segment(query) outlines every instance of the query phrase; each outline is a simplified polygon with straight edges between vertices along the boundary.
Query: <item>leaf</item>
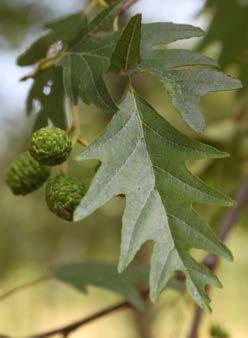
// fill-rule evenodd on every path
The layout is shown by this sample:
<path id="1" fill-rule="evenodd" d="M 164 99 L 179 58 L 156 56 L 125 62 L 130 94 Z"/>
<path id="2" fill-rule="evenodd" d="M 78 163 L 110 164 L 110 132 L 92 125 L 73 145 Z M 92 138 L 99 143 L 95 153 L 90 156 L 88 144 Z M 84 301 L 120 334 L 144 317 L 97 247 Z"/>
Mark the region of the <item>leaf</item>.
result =
<path id="1" fill-rule="evenodd" d="M 34 112 L 36 107 L 38 106 L 38 112 L 34 126 L 34 130 L 35 130 L 48 125 L 49 120 L 56 126 L 63 129 L 66 129 L 66 116 L 64 104 L 64 90 L 62 78 L 62 71 L 58 68 L 53 67 L 48 69 L 47 69 L 37 75 L 28 95 L 27 102 L 27 111 L 28 115 Z"/>
<path id="2" fill-rule="evenodd" d="M 79 12 L 60 19 L 46 24 L 45 27 L 51 30 L 50 32 L 36 40 L 25 52 L 18 57 L 17 62 L 18 65 L 23 66 L 33 64 L 42 59 L 46 57 L 48 51 L 50 46 L 59 41 L 64 45 L 67 45 L 73 42 L 76 37 L 85 26 L 87 26 L 87 21 L 86 17 L 81 13 L 83 12 Z"/>
<path id="3" fill-rule="evenodd" d="M 63 66 L 63 75 L 65 91 L 67 95 L 74 104 L 76 104 L 79 96 L 86 104 L 92 103 L 108 112 L 115 113 L 117 108 L 107 89 L 102 77 L 103 74 L 107 72 L 110 64 L 110 59 L 113 47 L 116 41 L 116 36 L 113 34 L 102 37 L 90 37 L 90 36 L 81 43 L 77 44 L 73 49 L 64 54 L 58 63 L 58 66 Z"/>
<path id="4" fill-rule="evenodd" d="M 232 78 L 214 70 L 199 68 L 195 68 L 192 66 L 198 66 L 219 67 L 216 62 L 207 57 L 187 50 L 177 49 L 164 49 L 164 45 L 177 39 L 203 35 L 203 31 L 199 28 L 187 25 L 179 25 L 171 23 L 154 23 L 150 24 L 142 25 L 142 37 L 141 41 L 142 61 L 137 70 L 142 72 L 147 71 L 159 77 L 171 95 L 173 104 L 187 124 L 195 131 L 200 132 L 204 130 L 205 124 L 203 115 L 200 109 L 200 97 L 211 91 L 231 90 L 241 88 L 242 84 L 239 80 Z M 177 69 L 175 68 L 192 67 L 187 69 Z M 159 47 L 161 49 L 154 49 Z"/>
<path id="5" fill-rule="evenodd" d="M 183 118 L 191 128 L 198 132 L 204 131 L 205 126 L 204 118 L 200 108 L 200 97 L 209 92 L 229 90 L 240 88 L 242 87 L 240 80 L 228 76 L 218 71 L 206 69 L 191 69 L 190 71 L 184 70 L 179 70 L 171 71 L 160 76 L 160 78 L 167 89 L 172 98 L 172 102 Z"/>
<path id="6" fill-rule="evenodd" d="M 188 66 L 195 66 L 193 65 L 201 66 L 205 66 L 218 67 L 218 64 L 213 60 L 203 55 L 192 52 L 192 51 L 180 49 L 165 49 L 161 50 L 151 50 L 143 54 L 142 61 L 138 68 L 142 72 L 146 71 L 151 72 L 160 77 L 165 77 L 168 71 L 177 68 Z"/>
<path id="7" fill-rule="evenodd" d="M 232 201 L 227 197 L 205 185 L 201 180 L 193 176 L 186 168 L 185 161 L 196 159 L 225 157 L 226 154 L 206 145 L 191 140 L 177 131 L 166 121 L 145 101 L 133 92 L 128 92 L 126 97 L 119 107 L 119 112 L 114 116 L 105 133 L 79 155 L 78 160 L 97 159 L 102 162 L 91 184 L 87 193 L 76 210 L 74 216 L 75 221 L 85 218 L 116 195 L 124 194 L 126 198 L 126 206 L 123 217 L 122 237 L 120 258 L 118 267 L 120 272 L 124 270 L 132 260 L 142 244 L 148 240 L 154 240 L 155 244 L 152 256 L 150 278 L 151 298 L 154 302 L 159 294 L 166 286 L 174 272 L 180 270 L 186 274 L 188 291 L 200 306 L 209 307 L 209 301 L 205 291 L 205 284 L 221 285 L 217 278 L 206 268 L 195 261 L 188 252 L 192 248 L 207 250 L 231 260 L 231 254 L 225 246 L 219 241 L 214 233 L 195 211 L 191 205 L 195 203 L 215 203 L 228 206 L 232 206 Z"/>
<path id="8" fill-rule="evenodd" d="M 110 65 L 110 61 L 113 50 L 119 36 L 119 33 L 112 33 L 101 36 L 94 36 L 93 33 L 100 30 L 105 31 L 111 28 L 114 19 L 123 4 L 123 0 L 118 0 L 114 5 L 109 7 L 101 12 L 91 21 L 79 40 L 65 53 L 59 61 L 58 66 L 63 66 L 63 75 L 66 94 L 75 105 L 77 102 L 79 97 L 87 104 L 94 104 L 105 111 L 112 113 L 116 112 L 117 108 L 109 93 L 102 77 L 107 71 Z"/>
<path id="9" fill-rule="evenodd" d="M 125 72 L 136 67 L 141 61 L 140 52 L 141 28 L 141 21 L 142 17 L 140 13 L 131 18 L 120 38 L 113 53 L 111 60 L 111 65 L 109 71 L 117 73 L 124 71 Z"/>
<path id="10" fill-rule="evenodd" d="M 200 28 L 189 25 L 181 24 L 176 24 L 169 22 L 157 22 L 155 23 L 142 24 L 142 36 L 141 43 L 142 47 L 141 54 L 145 51 L 152 48 L 154 46 L 159 45 L 163 45 L 182 39 L 186 39 L 194 37 L 199 37 L 205 34 Z"/>
<path id="11" fill-rule="evenodd" d="M 57 279 L 63 282 L 71 285 L 82 292 L 86 292 L 89 285 L 91 285 L 111 290 L 122 295 L 133 305 L 140 310 L 142 310 L 144 306 L 143 300 L 138 291 L 135 287 L 135 283 L 142 284 L 148 284 L 148 271 L 146 266 L 134 266 L 125 271 L 122 275 L 118 274 L 116 265 L 111 263 L 101 262 L 79 262 L 77 263 L 70 263 L 54 266 L 50 270 L 50 274 Z"/>

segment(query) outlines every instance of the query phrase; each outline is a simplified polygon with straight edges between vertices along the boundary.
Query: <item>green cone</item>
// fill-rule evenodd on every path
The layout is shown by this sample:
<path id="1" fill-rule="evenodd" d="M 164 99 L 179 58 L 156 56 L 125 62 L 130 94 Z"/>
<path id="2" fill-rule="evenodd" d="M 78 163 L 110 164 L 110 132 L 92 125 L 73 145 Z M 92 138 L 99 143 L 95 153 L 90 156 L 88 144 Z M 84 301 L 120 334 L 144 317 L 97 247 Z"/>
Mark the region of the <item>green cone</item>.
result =
<path id="1" fill-rule="evenodd" d="M 45 181 L 46 181 L 50 174 L 50 168 L 41 165 L 35 160 L 33 158 L 28 151 L 19 155 L 12 163 L 7 172 L 6 177 L 6 182 L 7 184 L 15 195 L 25 195 L 32 192 L 42 186 Z"/>
<path id="2" fill-rule="evenodd" d="M 46 127 L 38 130 L 33 133 L 29 150 L 34 159 L 36 159 L 40 164 L 52 166 L 60 164 L 66 160 L 69 156 L 71 152 L 72 148 L 72 144 L 70 139 L 65 131 L 59 128 L 55 127 Z"/>
<path id="3" fill-rule="evenodd" d="M 86 190 L 84 185 L 76 179 L 67 175 L 61 174 L 49 179 L 46 186 L 46 201 L 49 209 L 55 214 L 59 217 L 69 221 L 73 221 L 73 213 L 76 208 L 85 194 Z"/>

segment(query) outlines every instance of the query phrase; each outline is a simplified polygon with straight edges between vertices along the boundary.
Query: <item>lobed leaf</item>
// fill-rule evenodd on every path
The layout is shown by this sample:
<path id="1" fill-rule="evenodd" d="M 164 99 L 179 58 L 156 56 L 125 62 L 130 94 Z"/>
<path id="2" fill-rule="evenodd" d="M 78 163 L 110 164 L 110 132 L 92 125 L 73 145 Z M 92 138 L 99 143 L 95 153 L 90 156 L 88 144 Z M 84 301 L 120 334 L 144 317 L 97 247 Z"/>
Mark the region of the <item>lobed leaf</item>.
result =
<path id="1" fill-rule="evenodd" d="M 155 244 L 152 256 L 150 278 L 151 298 L 154 302 L 159 294 L 166 286 L 174 272 L 180 270 L 186 274 L 188 291 L 200 306 L 209 307 L 209 301 L 205 291 L 205 284 L 221 285 L 218 279 L 203 266 L 198 263 L 190 256 L 189 251 L 192 247 L 210 251 L 231 260 L 231 254 L 225 246 L 219 241 L 214 233 L 195 211 L 192 206 L 195 202 L 206 203 L 216 203 L 228 206 L 232 205 L 232 201 L 227 197 L 205 185 L 202 181 L 192 175 L 185 166 L 185 161 L 193 159 L 226 157 L 226 154 L 206 145 L 190 140 L 175 129 L 159 115 L 149 104 L 132 91 L 127 93 L 126 97 L 119 107 L 119 111 L 112 120 L 105 133 L 79 155 L 78 160 L 97 159 L 101 161 L 101 165 L 94 178 L 87 193 L 76 210 L 73 219 L 77 221 L 86 217 L 117 195 L 124 194 L 126 198 L 126 205 L 123 217 L 122 237 L 120 258 L 118 268 L 120 272 L 124 270 L 132 260 L 142 244 L 148 240 L 154 240 Z"/>
<path id="2" fill-rule="evenodd" d="M 158 75 L 164 84 L 172 98 L 172 102 L 183 118 L 191 128 L 198 132 L 204 131 L 205 123 L 203 115 L 200 109 L 200 97 L 209 92 L 218 91 L 223 91 L 241 88 L 242 86 L 240 80 L 228 76 L 221 72 L 207 69 L 193 69 L 189 71 L 185 70 L 177 70 L 168 72 L 163 75 Z"/>
<path id="3" fill-rule="evenodd" d="M 74 104 L 76 105 L 79 97 L 87 104 L 93 103 L 97 106 L 108 112 L 114 113 L 117 109 L 117 108 L 107 89 L 102 77 L 109 67 L 112 50 L 117 38 L 114 34 L 110 34 L 103 37 L 89 37 L 82 42 L 77 44 L 73 49 L 64 54 L 57 64 L 63 67 L 63 72 L 64 86 L 67 95 Z"/>

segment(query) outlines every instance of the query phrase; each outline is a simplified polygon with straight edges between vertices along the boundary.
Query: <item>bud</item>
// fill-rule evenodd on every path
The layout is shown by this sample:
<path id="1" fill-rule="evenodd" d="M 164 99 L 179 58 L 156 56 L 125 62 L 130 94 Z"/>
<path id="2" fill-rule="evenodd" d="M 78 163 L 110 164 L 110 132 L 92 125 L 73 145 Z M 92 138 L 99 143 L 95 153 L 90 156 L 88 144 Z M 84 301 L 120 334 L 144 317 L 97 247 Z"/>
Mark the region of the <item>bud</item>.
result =
<path id="1" fill-rule="evenodd" d="M 28 151 L 26 151 L 18 156 L 12 163 L 7 172 L 6 179 L 7 184 L 15 195 L 25 195 L 32 192 L 42 186 L 49 176 L 50 174 L 50 168 L 41 165 L 35 160 L 33 158 Z"/>
<path id="2" fill-rule="evenodd" d="M 55 214 L 59 217 L 69 221 L 73 221 L 73 214 L 76 208 L 85 194 L 86 190 L 84 185 L 76 179 L 67 175 L 61 174 L 60 175 L 50 178 L 47 183 L 46 188 L 46 201 L 49 209 Z"/>
<path id="3" fill-rule="evenodd" d="M 65 131 L 59 128 L 55 127 L 46 127 L 38 130 L 33 133 L 29 150 L 34 159 L 36 159 L 40 164 L 52 166 L 60 164 L 66 160 L 69 156 L 71 152 L 72 148 L 72 144 L 70 139 Z"/>

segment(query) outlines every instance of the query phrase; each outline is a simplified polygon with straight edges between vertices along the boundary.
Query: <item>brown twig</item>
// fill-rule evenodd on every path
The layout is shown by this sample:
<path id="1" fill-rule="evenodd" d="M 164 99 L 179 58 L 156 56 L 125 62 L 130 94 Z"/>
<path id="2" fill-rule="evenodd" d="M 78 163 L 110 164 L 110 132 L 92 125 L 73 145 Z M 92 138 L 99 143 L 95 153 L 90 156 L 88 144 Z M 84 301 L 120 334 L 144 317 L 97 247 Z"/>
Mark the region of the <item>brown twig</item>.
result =
<path id="1" fill-rule="evenodd" d="M 83 319 L 74 322 L 59 328 L 49 331 L 27 337 L 28 338 L 44 338 L 52 336 L 58 334 L 60 334 L 64 336 L 67 336 L 82 326 L 102 317 L 109 314 L 122 309 L 128 309 L 128 308 L 132 309 L 134 308 L 132 304 L 131 305 L 128 301 L 124 301 L 99 311 Z M 149 289 L 144 289 L 141 293 L 142 298 L 146 299 L 148 297 L 149 293 Z"/>
<path id="2" fill-rule="evenodd" d="M 58 334 L 60 334 L 64 336 L 67 336 L 74 331 L 84 325 L 102 317 L 106 315 L 119 310 L 128 308 L 132 308 L 132 305 L 128 302 L 121 302 L 117 304 L 102 310 L 91 315 L 83 319 L 74 322 L 59 328 L 49 331 L 27 337 L 28 338 L 44 338 L 52 336 Z"/>
<path id="3" fill-rule="evenodd" d="M 223 242 L 230 232 L 234 225 L 241 211 L 244 206 L 248 201 L 248 177 L 242 183 L 239 189 L 235 200 L 236 202 L 236 206 L 228 211 L 220 227 L 219 232 L 219 237 Z M 194 313 L 191 327 L 190 332 L 188 338 L 199 338 L 199 330 L 203 314 L 203 310 L 198 306 L 196 306 Z M 217 267 L 219 260 L 217 256 L 210 254 L 204 260 L 204 264 L 206 264 L 210 270 L 214 271 Z M 209 286 L 207 290 L 209 292 Z"/>

